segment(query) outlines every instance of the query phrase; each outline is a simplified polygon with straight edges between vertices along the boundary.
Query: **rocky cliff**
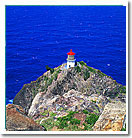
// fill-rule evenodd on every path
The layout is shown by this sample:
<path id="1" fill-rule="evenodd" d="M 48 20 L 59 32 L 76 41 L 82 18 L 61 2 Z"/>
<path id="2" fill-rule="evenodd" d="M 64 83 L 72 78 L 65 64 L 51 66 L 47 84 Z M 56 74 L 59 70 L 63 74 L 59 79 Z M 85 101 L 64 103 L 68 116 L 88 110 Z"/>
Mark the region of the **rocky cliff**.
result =
<path id="1" fill-rule="evenodd" d="M 121 103 L 125 103 L 126 97 L 126 91 L 125 87 L 118 83 L 109 76 L 108 76 L 97 69 L 87 66 L 87 64 L 82 61 L 78 62 L 76 67 L 67 69 L 65 67 L 66 64 L 63 64 L 51 71 L 50 70 L 45 73 L 36 80 L 28 84 L 25 84 L 18 94 L 15 97 L 13 101 L 14 104 L 22 106 L 27 115 L 35 120 L 36 122 L 45 127 L 49 130 L 63 130 L 65 129 L 70 130 L 74 127 L 78 130 L 92 130 L 94 124 L 96 120 L 101 115 L 103 111 L 105 106 L 109 103 L 113 102 L 113 100 L 120 101 Z M 88 116 L 92 118 L 96 118 L 90 125 Z M 78 123 L 77 128 L 74 126 L 81 117 L 80 121 L 81 127 Z M 72 125 L 65 127 L 68 122 L 72 122 L 73 121 Z M 59 126 L 63 126 L 60 128 L 52 122 L 58 122 Z M 50 124 L 54 124 L 51 128 L 47 128 L 52 125 L 45 126 L 49 123 Z M 63 117 L 70 118 L 69 120 L 63 120 Z M 60 120 L 57 119 L 60 118 Z"/>
<path id="2" fill-rule="evenodd" d="M 6 107 L 6 130 L 9 131 L 43 131 L 47 130 L 43 127 L 39 125 L 33 120 L 25 115 L 25 113 L 22 107 L 17 105 L 12 104 L 8 104 Z"/>
<path id="3" fill-rule="evenodd" d="M 100 116 L 98 120 L 95 124 L 93 128 L 94 131 L 119 131 L 123 128 L 125 128 L 126 118 L 126 104 L 118 101 L 118 103 L 116 100 L 115 102 L 109 103 L 106 105 L 103 112 Z"/>

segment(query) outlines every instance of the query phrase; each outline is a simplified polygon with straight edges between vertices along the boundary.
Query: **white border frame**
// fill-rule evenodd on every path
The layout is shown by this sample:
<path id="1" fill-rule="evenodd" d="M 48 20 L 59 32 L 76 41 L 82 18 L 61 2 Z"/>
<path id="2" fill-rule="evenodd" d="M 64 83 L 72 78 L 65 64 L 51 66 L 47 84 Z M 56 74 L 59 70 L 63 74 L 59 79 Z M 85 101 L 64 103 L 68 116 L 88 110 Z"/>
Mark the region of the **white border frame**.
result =
<path id="1" fill-rule="evenodd" d="M 78 1 L 74 0 L 0 0 L 0 88 L 1 96 L 0 103 L 1 101 L 0 112 L 1 114 L 0 119 L 0 124 L 1 122 L 0 129 L 2 134 L 128 134 L 128 2 L 125 0 L 76 0 Z M 121 5 L 126 6 L 126 92 L 126 116 L 127 114 L 126 121 L 126 131 L 111 131 L 113 132 L 107 131 L 6 131 L 4 127 L 5 127 L 5 86 L 5 6 L 8 5 L 114 5 Z"/>

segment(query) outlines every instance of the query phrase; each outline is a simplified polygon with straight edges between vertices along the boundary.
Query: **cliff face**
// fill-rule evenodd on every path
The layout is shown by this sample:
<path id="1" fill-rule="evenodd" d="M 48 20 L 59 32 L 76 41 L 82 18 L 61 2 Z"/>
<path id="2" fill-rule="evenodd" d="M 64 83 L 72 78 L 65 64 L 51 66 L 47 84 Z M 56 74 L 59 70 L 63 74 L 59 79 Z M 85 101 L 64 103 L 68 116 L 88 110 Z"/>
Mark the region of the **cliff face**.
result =
<path id="1" fill-rule="evenodd" d="M 26 116 L 24 111 L 22 107 L 17 105 L 12 104 L 8 104 L 6 107 L 6 130 L 9 131 L 46 131 L 46 129 L 39 125 L 33 120 Z"/>
<path id="2" fill-rule="evenodd" d="M 93 128 L 94 131 L 119 131 L 123 128 L 124 128 L 126 120 L 126 104 L 121 102 L 114 102 L 112 103 L 108 103 L 105 107 L 103 112 L 100 116 L 98 120 L 95 124 Z"/>
<path id="3" fill-rule="evenodd" d="M 43 93 L 43 95 L 50 98 L 59 95 L 61 96 L 66 93 L 70 90 L 73 89 L 85 95 L 89 96 L 92 94 L 96 94 L 106 96 L 112 98 L 118 97 L 120 100 L 125 101 L 125 87 L 118 83 L 109 76 L 101 72 L 101 71 L 88 66 L 82 60 L 80 63 L 79 61 L 77 66 L 73 68 L 65 69 L 65 64 L 62 65 L 54 69 L 54 71 L 52 74 L 49 70 L 41 76 L 35 81 L 32 82 L 28 84 L 25 84 L 18 94 L 14 97 L 13 103 L 22 106 L 26 112 L 27 113 L 31 106 L 31 104 L 33 100 L 37 93 Z"/>

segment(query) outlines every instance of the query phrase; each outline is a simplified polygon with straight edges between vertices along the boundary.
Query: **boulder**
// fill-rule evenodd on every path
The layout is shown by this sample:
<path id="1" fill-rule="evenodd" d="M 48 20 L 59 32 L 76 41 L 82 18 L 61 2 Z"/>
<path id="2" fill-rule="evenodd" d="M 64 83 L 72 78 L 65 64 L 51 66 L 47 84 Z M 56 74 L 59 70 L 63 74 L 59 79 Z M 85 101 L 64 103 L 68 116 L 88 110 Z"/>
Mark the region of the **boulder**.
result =
<path id="1" fill-rule="evenodd" d="M 33 120 L 27 116 L 26 115 L 24 109 L 20 106 L 12 104 L 8 104 L 6 107 L 6 130 L 9 131 L 46 131 L 46 129 L 40 126 Z"/>
<path id="2" fill-rule="evenodd" d="M 100 116 L 99 118 L 95 124 L 93 128 L 94 131 L 121 131 L 121 130 L 124 125 L 123 123 L 125 122 L 126 110 L 126 104 L 123 102 L 120 101 L 116 102 L 116 101 L 112 103 L 108 103 L 105 107 L 103 112 Z"/>

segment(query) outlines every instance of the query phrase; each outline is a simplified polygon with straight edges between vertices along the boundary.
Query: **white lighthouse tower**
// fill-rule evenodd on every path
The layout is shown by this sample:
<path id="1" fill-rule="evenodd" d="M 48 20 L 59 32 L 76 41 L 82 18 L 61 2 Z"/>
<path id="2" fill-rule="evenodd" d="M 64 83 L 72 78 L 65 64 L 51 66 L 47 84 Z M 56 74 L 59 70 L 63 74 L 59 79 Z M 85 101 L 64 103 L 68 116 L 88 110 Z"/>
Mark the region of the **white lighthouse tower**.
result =
<path id="1" fill-rule="evenodd" d="M 77 59 L 74 59 L 74 57 L 75 53 L 72 52 L 72 48 L 69 53 L 66 54 L 68 55 L 67 62 L 67 69 L 71 67 L 74 67 L 75 65 L 75 60 Z"/>

